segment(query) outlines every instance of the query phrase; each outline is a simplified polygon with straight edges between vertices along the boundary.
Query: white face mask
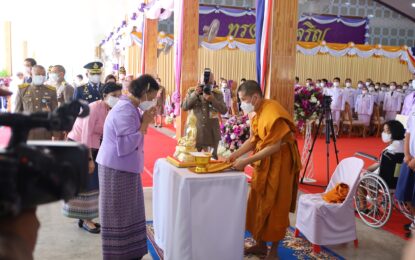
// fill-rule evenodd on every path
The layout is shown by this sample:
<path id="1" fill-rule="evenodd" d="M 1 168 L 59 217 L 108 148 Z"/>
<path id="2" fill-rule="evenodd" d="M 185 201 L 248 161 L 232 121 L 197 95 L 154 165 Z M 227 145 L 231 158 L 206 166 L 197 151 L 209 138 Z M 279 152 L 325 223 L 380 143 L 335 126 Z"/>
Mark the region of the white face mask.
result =
<path id="1" fill-rule="evenodd" d="M 383 91 L 386 91 L 386 87 L 381 87 L 382 92 Z"/>
<path id="2" fill-rule="evenodd" d="M 391 92 L 392 90 L 393 92 L 396 88 L 396 86 L 392 85 L 390 87 Z"/>
<path id="3" fill-rule="evenodd" d="M 96 84 L 100 83 L 101 77 L 101 75 L 91 75 L 90 78 L 89 78 L 92 83 Z"/>
<path id="4" fill-rule="evenodd" d="M 386 143 L 392 142 L 391 141 L 391 134 L 383 132 L 382 133 L 381 137 L 383 142 Z"/>
<path id="5" fill-rule="evenodd" d="M 367 94 L 367 90 L 362 90 L 362 94 Z"/>
<path id="6" fill-rule="evenodd" d="M 107 103 L 109 107 L 112 108 L 114 107 L 119 100 L 119 99 L 120 98 L 116 97 L 109 95 L 105 101 L 106 105 Z"/>
<path id="7" fill-rule="evenodd" d="M 348 88 L 350 88 L 352 84 L 348 82 L 346 84 L 347 89 Z"/>
<path id="8" fill-rule="evenodd" d="M 248 114 L 254 111 L 255 110 L 254 106 L 250 103 L 245 102 L 241 102 L 241 108 L 245 114 Z"/>
<path id="9" fill-rule="evenodd" d="M 370 84 L 370 82 L 366 82 L 365 85 L 368 87 Z"/>
<path id="10" fill-rule="evenodd" d="M 363 87 L 363 84 L 359 83 L 358 86 L 359 89 Z"/>
<path id="11" fill-rule="evenodd" d="M 34 75 L 32 81 L 34 85 L 38 86 L 43 85 L 43 84 L 45 81 L 45 76 L 41 75 Z"/>
<path id="12" fill-rule="evenodd" d="M 146 101 L 140 102 L 139 107 L 142 111 L 145 111 L 151 108 L 156 106 L 157 105 L 157 101 L 155 100 L 150 101 L 146 100 Z M 147 93 L 146 95 L 146 99 L 147 99 Z"/>
<path id="13" fill-rule="evenodd" d="M 407 87 L 406 85 L 402 87 L 404 91 L 405 90 L 408 89 L 408 85 Z"/>
<path id="14" fill-rule="evenodd" d="M 379 85 L 375 85 L 375 89 L 379 89 L 381 87 Z"/>
<path id="15" fill-rule="evenodd" d="M 372 92 L 376 89 L 374 87 L 370 87 L 368 88 L 369 92 Z"/>
<path id="16" fill-rule="evenodd" d="M 307 81 L 306 86 L 309 87 L 310 85 L 309 81 L 308 83 Z"/>
<path id="17" fill-rule="evenodd" d="M 26 74 L 30 74 L 32 69 L 31 67 L 26 67 L 25 65 L 24 72 L 25 70 Z"/>
<path id="18" fill-rule="evenodd" d="M 415 90 L 415 80 L 413 80 L 412 82 L 412 86 Z"/>
<path id="19" fill-rule="evenodd" d="M 339 82 L 334 82 L 333 85 L 335 87 L 339 87 Z"/>
<path id="20" fill-rule="evenodd" d="M 59 79 L 59 77 L 57 73 L 50 73 L 49 76 L 49 78 L 52 82 L 57 83 Z"/>
<path id="21" fill-rule="evenodd" d="M 323 83 L 320 83 L 320 87 L 325 87 L 325 83 L 321 82 Z"/>

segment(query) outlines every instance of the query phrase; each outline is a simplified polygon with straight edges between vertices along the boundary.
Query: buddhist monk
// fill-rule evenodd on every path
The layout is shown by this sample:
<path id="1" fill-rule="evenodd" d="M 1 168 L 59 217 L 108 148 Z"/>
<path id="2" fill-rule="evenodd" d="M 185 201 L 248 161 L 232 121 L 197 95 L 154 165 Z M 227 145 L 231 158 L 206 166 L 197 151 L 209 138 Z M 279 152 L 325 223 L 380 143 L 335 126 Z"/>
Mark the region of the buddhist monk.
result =
<path id="1" fill-rule="evenodd" d="M 250 163 L 254 168 L 250 194 L 248 200 L 246 227 L 256 241 L 256 245 L 245 249 L 245 254 L 267 255 L 266 259 L 278 259 L 277 249 L 279 241 L 284 238 L 289 222 L 289 211 L 294 212 L 297 194 L 298 179 L 301 168 L 301 162 L 294 133 L 296 128 L 292 120 L 292 116 L 276 101 L 264 99 L 259 85 L 254 81 L 247 81 L 238 88 L 238 95 L 241 101 L 241 107 L 245 114 L 255 113 L 251 123 L 251 137 L 240 148 L 229 157 L 228 161 L 233 163 L 233 167 L 238 170 L 242 170 Z M 273 242 L 269 253 L 265 242 Z M 252 151 L 252 156 L 243 156 Z"/>

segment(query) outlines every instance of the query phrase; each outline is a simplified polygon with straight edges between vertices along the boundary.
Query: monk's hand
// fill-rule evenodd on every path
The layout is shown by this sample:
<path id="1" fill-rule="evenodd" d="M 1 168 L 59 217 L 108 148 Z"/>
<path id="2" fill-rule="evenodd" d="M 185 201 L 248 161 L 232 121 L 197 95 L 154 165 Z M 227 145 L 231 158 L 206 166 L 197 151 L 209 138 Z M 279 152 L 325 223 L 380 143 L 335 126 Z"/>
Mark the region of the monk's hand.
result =
<path id="1" fill-rule="evenodd" d="M 234 161 L 233 166 L 234 169 L 240 171 L 244 171 L 245 166 L 249 163 L 248 162 L 247 159 L 236 159 L 238 160 Z"/>
<path id="2" fill-rule="evenodd" d="M 238 156 L 237 156 L 236 152 L 232 153 L 226 160 L 227 163 L 232 163 L 236 160 Z"/>
<path id="3" fill-rule="evenodd" d="M 95 169 L 95 164 L 92 158 L 89 160 L 89 164 L 88 166 L 89 170 L 89 174 L 93 174 Z"/>

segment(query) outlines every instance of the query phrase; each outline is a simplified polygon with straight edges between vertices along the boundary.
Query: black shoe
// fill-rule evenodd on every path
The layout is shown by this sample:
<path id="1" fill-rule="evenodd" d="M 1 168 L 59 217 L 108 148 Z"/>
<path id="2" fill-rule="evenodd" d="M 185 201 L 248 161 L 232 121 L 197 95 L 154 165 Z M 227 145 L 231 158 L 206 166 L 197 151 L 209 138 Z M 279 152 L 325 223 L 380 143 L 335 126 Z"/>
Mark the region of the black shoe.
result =
<path id="1" fill-rule="evenodd" d="M 410 228 L 412 223 L 407 224 L 403 225 L 404 230 L 409 231 L 410 231 Z"/>
<path id="2" fill-rule="evenodd" d="M 99 234 L 100 232 L 100 228 L 96 227 L 94 228 L 90 228 L 85 222 L 82 227 L 85 230 L 91 233 L 95 234 Z"/>
<path id="3" fill-rule="evenodd" d="M 100 228 L 102 226 L 98 223 L 94 223 L 94 225 L 98 228 Z"/>
<path id="4" fill-rule="evenodd" d="M 79 219 L 78 223 L 78 227 L 80 228 L 84 227 L 83 226 L 84 221 L 81 219 Z"/>

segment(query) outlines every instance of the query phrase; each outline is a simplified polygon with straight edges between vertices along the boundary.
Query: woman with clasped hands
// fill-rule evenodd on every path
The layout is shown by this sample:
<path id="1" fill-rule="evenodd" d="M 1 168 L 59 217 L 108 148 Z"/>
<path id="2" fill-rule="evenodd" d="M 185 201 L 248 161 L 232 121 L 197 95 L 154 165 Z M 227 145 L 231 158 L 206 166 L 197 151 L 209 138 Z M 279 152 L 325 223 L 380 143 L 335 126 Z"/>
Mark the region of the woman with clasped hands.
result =
<path id="1" fill-rule="evenodd" d="M 100 191 L 99 206 L 101 226 L 103 259 L 140 259 L 147 253 L 145 212 L 141 176 L 144 166 L 144 153 L 143 148 L 144 136 L 150 123 L 152 123 L 156 110 L 155 98 L 160 87 L 151 75 L 143 75 L 131 82 L 128 88 L 129 96 L 122 96 L 119 101 L 108 114 L 104 127 L 103 140 L 97 158 L 99 177 L 99 185 Z"/>

